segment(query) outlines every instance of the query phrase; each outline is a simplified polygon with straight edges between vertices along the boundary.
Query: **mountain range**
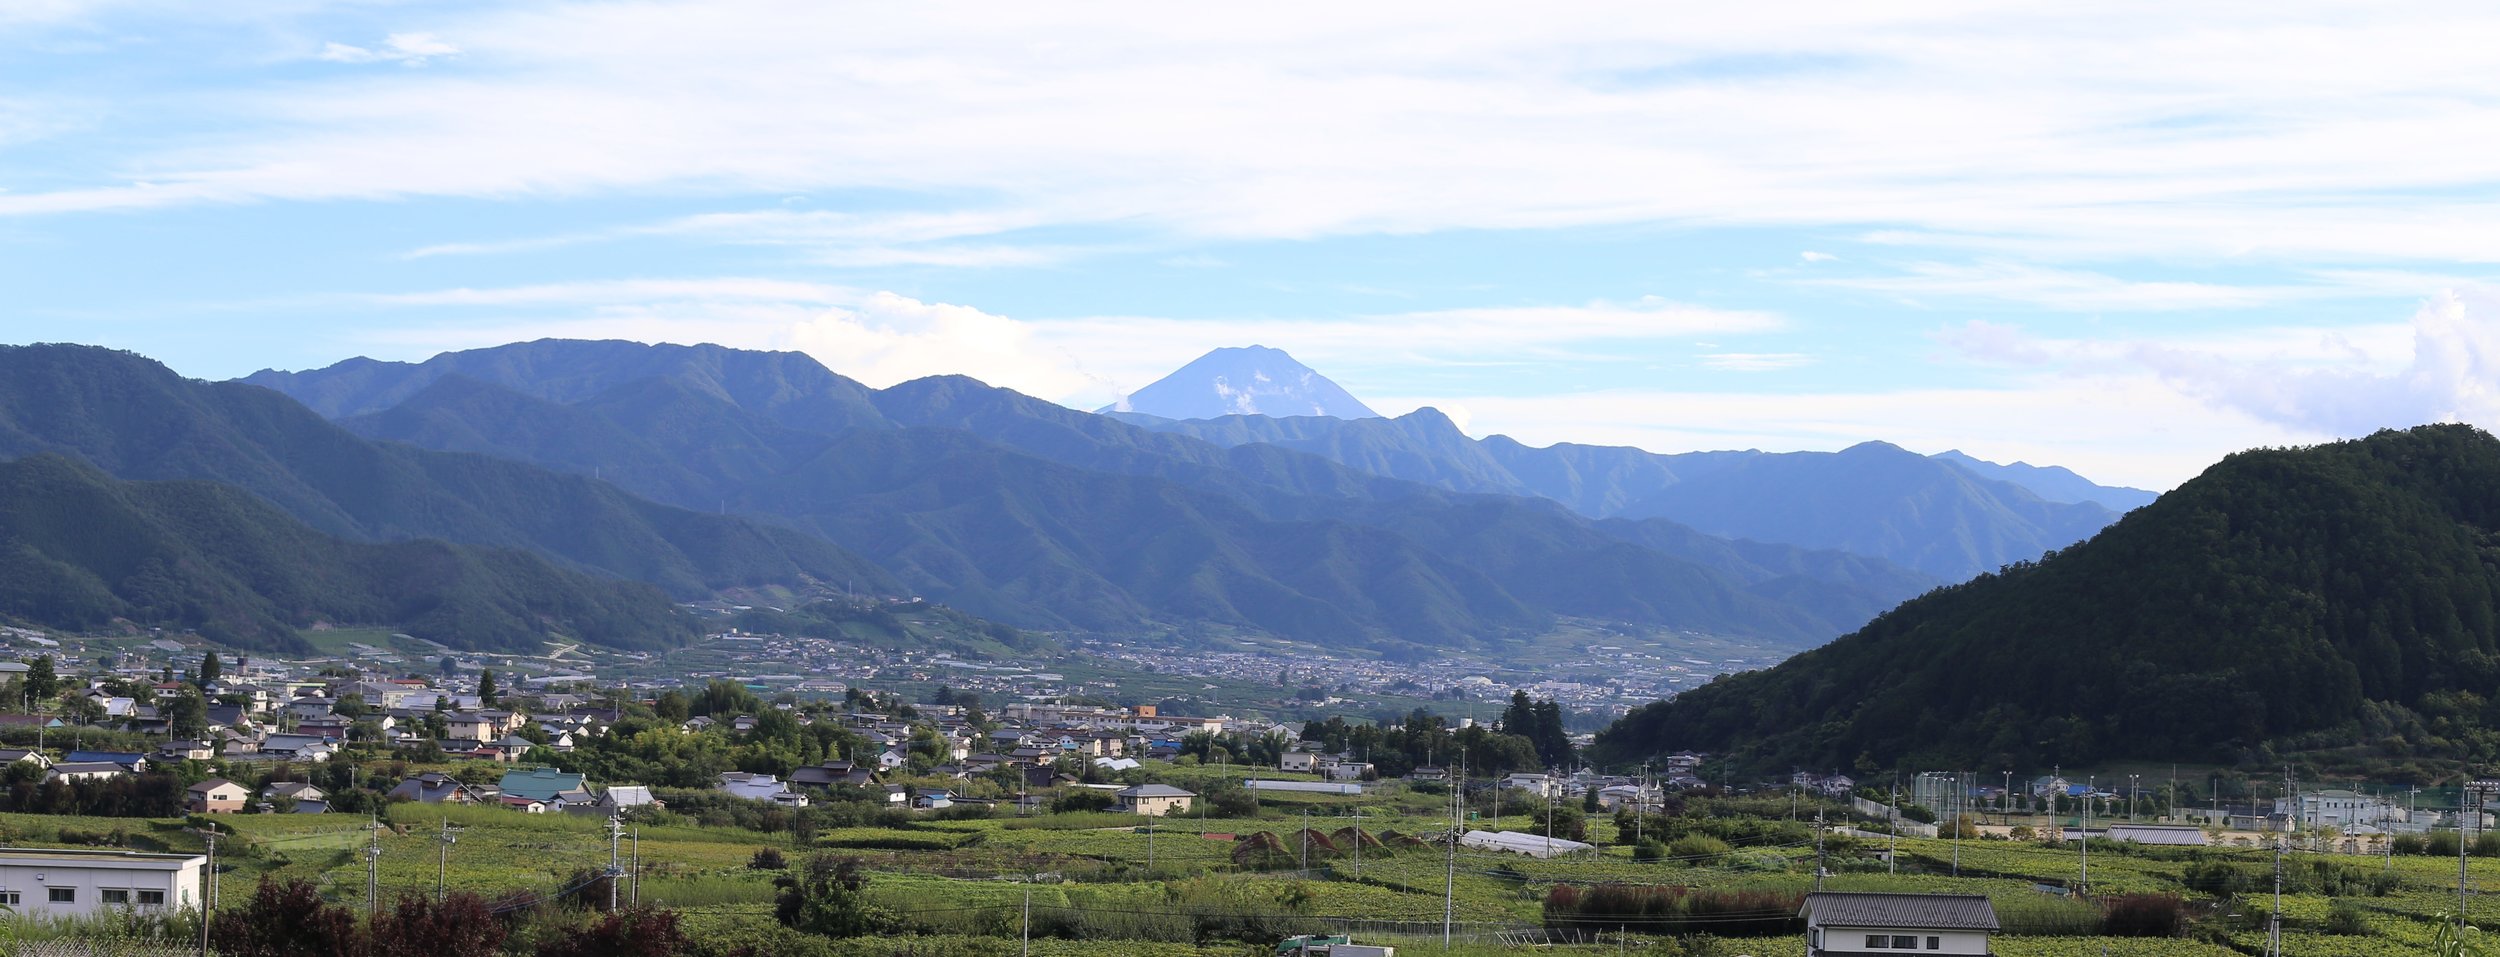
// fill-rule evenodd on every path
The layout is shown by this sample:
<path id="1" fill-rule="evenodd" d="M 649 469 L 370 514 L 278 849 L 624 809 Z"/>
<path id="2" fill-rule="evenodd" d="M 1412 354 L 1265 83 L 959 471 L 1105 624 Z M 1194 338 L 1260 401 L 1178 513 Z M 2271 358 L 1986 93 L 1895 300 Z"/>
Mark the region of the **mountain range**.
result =
<path id="1" fill-rule="evenodd" d="M 692 639 L 698 630 L 656 587 L 564 570 L 527 551 L 459 546 L 433 539 L 361 544 L 323 534 L 236 487 L 209 482 L 122 482 L 69 457 L 41 454 L 0 463 L 0 614 L 61 628 L 100 630 L 119 620 L 142 626 L 187 628 L 232 647 L 311 652 L 298 630 L 319 624 L 380 625 L 459 648 L 536 653 L 551 638 L 573 638 L 611 647 L 656 649 Z"/>
<path id="2" fill-rule="evenodd" d="M 1183 421 L 1118 411 L 1109 415 L 1143 428 L 1191 436 L 1230 448 L 1256 444 L 1307 452 L 1369 474 L 1405 479 L 1453 491 L 1546 498 L 1592 518 L 1666 518 L 1712 535 L 1847 552 L 1890 561 L 1945 581 L 1958 581 L 2080 541 L 2119 515 L 2103 502 L 2142 504 L 2152 493 L 2097 486 L 2064 469 L 1999 466 L 1955 453 L 1929 458 L 1877 441 L 1836 452 L 1768 453 L 1750 450 L 1660 454 L 1634 448 L 1563 444 L 1536 449 L 1501 435 L 1472 440 L 1439 411 L 1427 408 L 1396 418 L 1277 417 L 1242 415 Z"/>
<path id="3" fill-rule="evenodd" d="M 717 509 L 814 533 L 878 563 L 912 592 L 1015 625 L 1117 631 L 1201 623 L 1427 656 L 1439 647 L 1528 636 L 1569 615 L 1812 645 L 1937 582 L 1935 577 L 1843 552 L 1721 540 L 1660 519 L 1595 520 L 1536 498 L 1466 494 L 1357 470 L 1305 452 L 1267 444 L 1224 446 L 1068 409 L 961 377 L 935 377 L 872 391 L 801 356 L 690 346 L 552 340 L 441 355 L 421 364 L 354 361 L 311 372 L 257 374 L 244 381 L 286 393 L 371 440 L 507 458 L 602 480 L 666 503 Z"/>
<path id="4" fill-rule="evenodd" d="M 2115 759 L 2265 761 L 2279 749 L 2351 748 L 2378 761 L 2415 753 L 2487 761 L 2500 755 L 2500 714 L 2485 697 L 2500 680 L 2500 440 L 2468 426 L 2442 424 L 2305 449 L 2266 449 L 2235 454 L 2080 545 L 1911 600 L 1852 634 L 1764 671 L 1730 676 L 1633 712 L 1598 737 L 1597 754 L 1619 762 L 1684 748 L 1718 752 L 1754 769 L 2074 766 Z"/>

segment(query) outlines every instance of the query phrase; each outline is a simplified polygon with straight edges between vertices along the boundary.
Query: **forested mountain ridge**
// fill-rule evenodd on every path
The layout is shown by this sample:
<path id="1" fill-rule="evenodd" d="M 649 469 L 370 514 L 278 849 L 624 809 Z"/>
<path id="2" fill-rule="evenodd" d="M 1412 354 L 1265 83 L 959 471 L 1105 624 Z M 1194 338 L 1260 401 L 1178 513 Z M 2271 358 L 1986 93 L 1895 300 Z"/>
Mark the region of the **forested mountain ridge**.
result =
<path id="1" fill-rule="evenodd" d="M 609 647 L 651 649 L 682 643 L 698 634 L 697 625 L 654 587 L 563 570 L 528 552 L 459 546 L 433 540 L 354 544 L 323 534 L 244 492 L 208 481 L 122 482 L 80 461 L 47 454 L 0 463 L 0 614 L 48 627 L 92 631 L 120 618 L 141 626 L 188 628 L 229 646 L 303 653 L 311 651 L 297 630 L 319 623 L 386 626 L 457 648 L 533 653 L 557 635 Z"/>
<path id="2" fill-rule="evenodd" d="M 958 376 L 937 376 L 870 391 L 793 353 L 765 363 L 718 348 L 545 341 L 440 356 L 421 364 L 350 362 L 325 370 L 251 377 L 350 415 L 340 424 L 372 438 L 508 457 L 605 480 L 670 503 L 768 517 L 824 536 L 887 567 L 914 592 L 1017 626 L 1115 631 L 1192 623 L 1238 626 L 1312 640 L 1375 643 L 1409 653 L 1538 632 L 1562 614 L 1814 644 L 1935 583 L 1931 577 L 1842 554 L 1723 542 L 1660 521 L 1596 523 L 1543 500 L 1463 495 L 1343 467 L 1316 455 L 1265 445 L 1225 447 L 1072 410 Z M 726 368 L 768 368 L 774 387 L 757 391 L 715 378 Z M 789 417 L 773 409 L 833 405 L 849 410 L 841 416 Z"/>
<path id="3" fill-rule="evenodd" d="M 1619 762 L 1686 748 L 1720 752 L 1757 769 L 2079 765 L 2115 759 L 2202 761 L 2261 757 L 2273 749 L 2363 744 L 2489 759 L 2500 755 L 2500 638 L 2500 440 L 2469 426 L 2440 424 L 2308 448 L 2237 453 L 2076 547 L 1914 599 L 1845 637 L 1764 671 L 1732 676 L 1634 711 L 1598 737 L 1597 754 Z"/>
<path id="4" fill-rule="evenodd" d="M 2021 483 L 2038 480 L 2064 492 L 2100 488 L 2064 470 L 2020 470 L 1970 459 L 1921 456 L 1879 441 L 1836 452 L 1717 451 L 1663 454 L 1634 448 L 1560 444 L 1538 449 L 1499 435 L 1473 440 L 1442 412 L 1427 408 L 1391 419 L 1233 415 L 1201 420 L 1172 420 L 1122 411 L 1110 416 L 1147 429 L 1184 434 L 1235 449 L 1264 445 L 1310 453 L 1365 473 L 1413 481 L 1446 490 L 1547 498 L 1591 518 L 1664 518 L 1716 536 L 1857 553 L 1953 582 L 2080 541 L 2115 519 L 2119 513 L 2088 499 L 2046 500 Z"/>
<path id="5" fill-rule="evenodd" d="M 51 452 L 84 460 L 116 478 L 138 480 L 195 479 L 225 483 L 256 495 L 318 530 L 350 540 L 387 541 L 432 537 L 463 544 L 531 549 L 567 565 L 656 584 L 683 598 L 741 585 L 855 582 L 861 589 L 890 593 L 899 588 L 879 567 L 813 536 L 737 518 L 649 502 L 587 475 L 573 475 L 488 456 L 434 451 L 358 437 L 276 391 L 235 383 L 209 383 L 186 379 L 142 356 L 87 345 L 0 346 L 0 459 Z"/>

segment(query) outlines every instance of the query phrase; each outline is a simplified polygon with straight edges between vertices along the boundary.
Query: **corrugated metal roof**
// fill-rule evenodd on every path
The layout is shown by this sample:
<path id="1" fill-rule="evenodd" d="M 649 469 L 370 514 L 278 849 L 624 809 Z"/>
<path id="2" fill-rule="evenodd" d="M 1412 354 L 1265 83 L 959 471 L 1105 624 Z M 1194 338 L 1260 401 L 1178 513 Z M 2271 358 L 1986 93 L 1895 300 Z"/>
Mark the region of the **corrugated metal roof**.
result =
<path id="1" fill-rule="evenodd" d="M 1981 895 L 1821 892 L 1807 895 L 1802 911 L 1823 926 L 1922 928 L 1995 931 L 2001 926 L 1989 900 Z"/>

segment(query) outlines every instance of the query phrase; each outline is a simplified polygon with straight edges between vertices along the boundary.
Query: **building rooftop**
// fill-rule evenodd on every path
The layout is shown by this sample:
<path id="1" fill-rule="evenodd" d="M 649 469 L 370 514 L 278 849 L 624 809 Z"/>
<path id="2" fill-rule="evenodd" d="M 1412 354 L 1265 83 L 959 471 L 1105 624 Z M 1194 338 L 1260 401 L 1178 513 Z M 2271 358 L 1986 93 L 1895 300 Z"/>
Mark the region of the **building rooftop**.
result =
<path id="1" fill-rule="evenodd" d="M 1894 927 L 1993 931 L 1999 929 L 1999 922 L 1989 898 L 1979 895 L 1819 892 L 1807 895 L 1802 911 L 1823 926 Z"/>

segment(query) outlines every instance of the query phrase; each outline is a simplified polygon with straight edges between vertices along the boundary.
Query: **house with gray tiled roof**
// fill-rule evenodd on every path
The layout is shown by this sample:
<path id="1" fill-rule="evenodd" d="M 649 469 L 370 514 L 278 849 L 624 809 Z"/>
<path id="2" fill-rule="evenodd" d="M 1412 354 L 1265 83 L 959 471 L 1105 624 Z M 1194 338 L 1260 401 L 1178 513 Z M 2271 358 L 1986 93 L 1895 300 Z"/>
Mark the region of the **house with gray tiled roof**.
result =
<path id="1" fill-rule="evenodd" d="M 1989 955 L 1991 935 L 2001 927 L 1989 898 L 1979 895 L 1899 893 L 1815 892 L 1806 896 L 1801 911 L 1807 922 L 1807 957 L 1890 957 L 1905 951 L 1942 955 Z"/>

